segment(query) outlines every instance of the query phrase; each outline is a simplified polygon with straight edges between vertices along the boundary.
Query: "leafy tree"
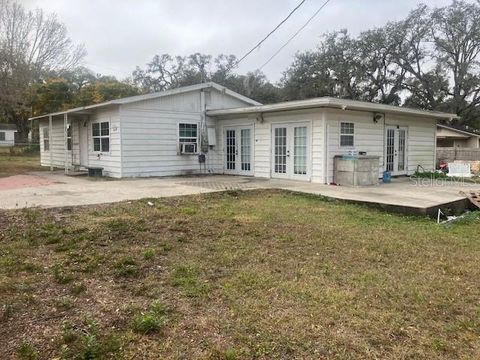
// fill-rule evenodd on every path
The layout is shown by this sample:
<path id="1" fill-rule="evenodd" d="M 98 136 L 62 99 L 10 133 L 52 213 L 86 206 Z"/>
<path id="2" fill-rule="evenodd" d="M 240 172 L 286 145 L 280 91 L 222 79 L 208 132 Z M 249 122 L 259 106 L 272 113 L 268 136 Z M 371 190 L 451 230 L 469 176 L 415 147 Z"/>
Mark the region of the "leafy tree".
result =
<path id="1" fill-rule="evenodd" d="M 0 111 L 7 120 L 16 124 L 20 134 L 25 139 L 28 132 L 27 118 L 30 114 L 31 86 L 44 78 L 51 71 L 62 72 L 76 67 L 85 55 L 84 46 L 75 46 L 67 35 L 67 30 L 54 14 L 45 14 L 42 10 L 28 11 L 20 4 L 9 0 L 0 0 Z"/>
<path id="2" fill-rule="evenodd" d="M 154 92 L 211 81 L 217 83 L 263 103 L 274 102 L 279 99 L 279 89 L 270 83 L 267 79 L 264 74 L 259 71 L 251 72 L 245 75 L 234 74 L 232 70 L 237 62 L 235 55 L 219 55 L 215 58 L 209 55 L 196 53 L 185 57 L 177 56 L 173 57 L 167 54 L 159 55 L 155 55 L 151 62 L 147 64 L 145 69 L 137 67 L 133 74 L 133 82 L 140 88 L 142 92 Z"/>
<path id="3" fill-rule="evenodd" d="M 326 34 L 316 50 L 298 53 L 290 67 L 286 71 L 282 80 L 284 99 L 298 99 L 319 96 L 333 96 L 456 113 L 462 117 L 461 123 L 480 127 L 480 71 L 479 67 L 480 41 L 480 3 L 455 0 L 451 5 L 439 8 L 430 8 L 425 5 L 418 6 L 404 20 L 389 23 L 380 28 L 367 31 L 352 39 L 345 30 L 330 34 Z"/>
<path id="4" fill-rule="evenodd" d="M 63 78 L 51 78 L 41 83 L 35 84 L 32 88 L 32 96 L 29 102 L 32 104 L 32 111 L 34 115 L 50 113 L 62 110 L 68 107 L 72 104 L 74 94 L 72 84 Z"/>
<path id="5" fill-rule="evenodd" d="M 139 94 L 139 90 L 135 87 L 127 83 L 111 79 L 108 81 L 99 80 L 82 88 L 74 98 L 73 106 L 85 106 L 99 103 L 121 98 L 137 95 Z"/>

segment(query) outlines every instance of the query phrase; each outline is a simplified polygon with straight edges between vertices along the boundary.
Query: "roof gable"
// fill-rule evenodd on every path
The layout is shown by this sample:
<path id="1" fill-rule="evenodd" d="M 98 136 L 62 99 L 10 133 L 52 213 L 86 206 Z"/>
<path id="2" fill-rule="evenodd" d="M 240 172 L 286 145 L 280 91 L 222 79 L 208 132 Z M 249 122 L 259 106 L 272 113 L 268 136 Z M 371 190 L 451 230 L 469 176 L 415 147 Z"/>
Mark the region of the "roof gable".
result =
<path id="1" fill-rule="evenodd" d="M 446 125 L 442 124 L 437 124 L 437 128 L 443 129 L 445 130 L 459 134 L 461 134 L 466 137 L 480 137 L 480 134 L 472 131 L 470 131 L 467 129 L 462 129 L 451 126 Z"/>
<path id="2" fill-rule="evenodd" d="M 81 107 L 71 109 L 64 111 L 47 114 L 42 115 L 30 118 L 29 121 L 46 117 L 71 113 L 76 113 L 93 109 L 115 105 L 121 105 L 144 101 L 164 97 L 211 88 L 228 95 L 241 101 L 248 105 L 257 106 L 261 105 L 261 103 L 228 89 L 225 87 L 213 82 L 207 82 L 205 83 L 197 84 L 154 93 L 129 97 L 113 100 L 107 102 Z"/>

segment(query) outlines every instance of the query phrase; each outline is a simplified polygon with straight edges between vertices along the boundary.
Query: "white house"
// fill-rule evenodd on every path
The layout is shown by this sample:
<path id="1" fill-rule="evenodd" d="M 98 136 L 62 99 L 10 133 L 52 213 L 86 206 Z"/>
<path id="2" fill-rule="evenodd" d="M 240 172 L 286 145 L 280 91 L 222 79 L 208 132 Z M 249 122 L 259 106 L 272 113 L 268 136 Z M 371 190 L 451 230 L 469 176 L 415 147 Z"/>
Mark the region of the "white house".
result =
<path id="1" fill-rule="evenodd" d="M 152 94 L 132 97 L 32 118 L 39 121 L 42 165 L 63 168 L 67 171 L 89 167 L 102 167 L 106 176 L 117 177 L 164 176 L 198 173 L 210 173 L 293 179 L 324 183 L 331 183 L 333 176 L 333 157 L 353 150 L 380 157 L 379 176 L 387 169 L 394 175 L 412 174 L 420 164 L 425 170 L 433 170 L 435 165 L 436 131 L 437 120 L 456 118 L 457 115 L 333 98 L 320 98 L 263 105 L 214 83 L 196 85 Z M 205 163 L 199 163 L 199 154 L 204 155 Z"/>
<path id="2" fill-rule="evenodd" d="M 437 124 L 437 147 L 443 148 L 447 147 L 464 148 L 480 148 L 480 134 L 474 132 L 467 129 L 462 129 L 442 124 Z"/>
<path id="3" fill-rule="evenodd" d="M 17 128 L 15 124 L 0 123 L 0 147 L 7 147 L 14 146 L 15 142 L 15 133 L 17 132 Z"/>

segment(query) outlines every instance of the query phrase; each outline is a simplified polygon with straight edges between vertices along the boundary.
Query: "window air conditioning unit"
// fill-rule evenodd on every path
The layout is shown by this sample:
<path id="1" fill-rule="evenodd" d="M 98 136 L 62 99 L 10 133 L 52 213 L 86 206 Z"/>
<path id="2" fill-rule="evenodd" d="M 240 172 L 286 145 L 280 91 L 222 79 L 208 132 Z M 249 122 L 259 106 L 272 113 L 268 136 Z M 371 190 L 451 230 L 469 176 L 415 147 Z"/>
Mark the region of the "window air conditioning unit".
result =
<path id="1" fill-rule="evenodd" d="M 181 143 L 179 144 L 180 150 L 180 154 L 196 154 L 197 152 L 197 144 L 195 143 Z"/>

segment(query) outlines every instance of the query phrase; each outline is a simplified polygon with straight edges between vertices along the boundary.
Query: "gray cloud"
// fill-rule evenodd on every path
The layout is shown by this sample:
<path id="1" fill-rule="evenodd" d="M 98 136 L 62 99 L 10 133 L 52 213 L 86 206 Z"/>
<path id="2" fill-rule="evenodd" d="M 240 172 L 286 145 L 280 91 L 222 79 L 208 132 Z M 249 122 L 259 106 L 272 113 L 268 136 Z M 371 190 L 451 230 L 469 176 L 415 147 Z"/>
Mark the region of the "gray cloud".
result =
<path id="1" fill-rule="evenodd" d="M 115 75 L 121 78 L 129 76 L 137 65 L 142 66 L 156 54 L 165 53 L 176 55 L 186 55 L 197 52 L 215 55 L 220 53 L 242 55 L 255 44 L 295 7 L 299 0 L 205 0 L 198 1 L 175 0 L 22 0 L 27 9 L 38 7 L 58 14 L 59 19 L 66 24 L 71 38 L 78 43 L 84 43 L 88 51 L 85 65 L 98 73 Z M 431 6 L 443 6 L 449 4 L 451 0 L 332 0 L 298 37 L 287 46 L 263 71 L 273 81 L 278 80 L 296 52 L 315 48 L 322 33 L 345 28 L 355 34 L 367 29 L 380 26 L 389 21 L 401 19 L 420 3 L 425 3 Z M 324 0 L 307 0 L 297 13 L 258 50 L 251 54 L 237 70 L 241 73 L 257 69 L 320 7 Z"/>

